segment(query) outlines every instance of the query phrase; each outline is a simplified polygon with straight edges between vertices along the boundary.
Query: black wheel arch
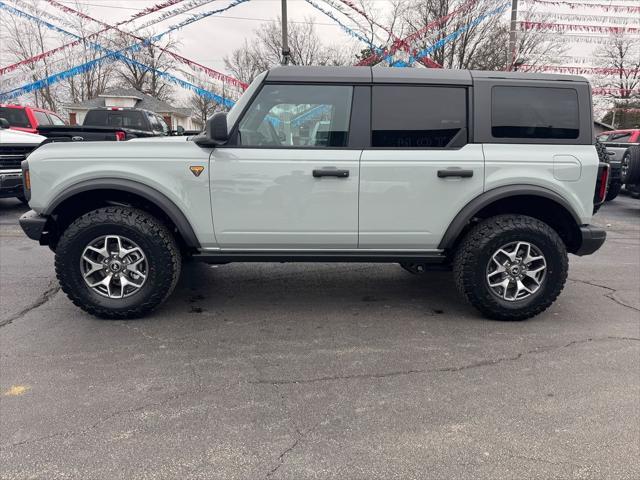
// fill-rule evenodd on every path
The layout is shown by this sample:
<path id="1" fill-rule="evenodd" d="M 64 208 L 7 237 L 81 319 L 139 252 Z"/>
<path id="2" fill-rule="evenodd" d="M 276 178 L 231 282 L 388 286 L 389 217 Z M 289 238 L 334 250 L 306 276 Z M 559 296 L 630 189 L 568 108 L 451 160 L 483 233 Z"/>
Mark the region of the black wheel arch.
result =
<path id="1" fill-rule="evenodd" d="M 100 179 L 91 179 L 76 183 L 57 196 L 53 200 L 41 214 L 55 218 L 60 224 L 58 230 L 75 217 L 95 207 L 103 206 L 110 203 L 127 204 L 144 209 L 160 217 L 169 223 L 178 233 L 183 247 L 192 250 L 200 249 L 200 244 L 190 223 L 184 214 L 176 204 L 164 194 L 154 188 L 140 182 L 132 180 L 115 178 L 102 178 Z"/>
<path id="2" fill-rule="evenodd" d="M 560 236 L 564 242 L 568 251 L 572 253 L 579 249 L 581 241 L 581 235 L 580 230 L 581 220 L 569 203 L 561 196 L 552 190 L 534 185 L 509 185 L 495 188 L 484 193 L 475 198 L 462 208 L 448 227 L 438 247 L 440 249 L 450 251 L 454 249 L 465 234 L 475 223 L 475 219 L 482 219 L 501 214 L 522 214 L 536 218 L 550 225 Z"/>

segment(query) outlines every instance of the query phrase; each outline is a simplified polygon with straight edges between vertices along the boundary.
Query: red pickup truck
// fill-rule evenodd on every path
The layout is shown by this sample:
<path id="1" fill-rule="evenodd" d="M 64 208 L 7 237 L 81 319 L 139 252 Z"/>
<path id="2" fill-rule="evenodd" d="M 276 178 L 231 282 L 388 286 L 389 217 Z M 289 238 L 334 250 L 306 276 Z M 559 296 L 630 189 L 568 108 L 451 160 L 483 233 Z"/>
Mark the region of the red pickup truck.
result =
<path id="1" fill-rule="evenodd" d="M 38 133 L 38 128 L 44 126 L 58 125 L 62 126 L 66 124 L 62 118 L 56 113 L 40 108 L 20 105 L 6 104 L 0 104 L 0 118 L 5 118 L 9 123 L 11 129 L 36 134 Z"/>

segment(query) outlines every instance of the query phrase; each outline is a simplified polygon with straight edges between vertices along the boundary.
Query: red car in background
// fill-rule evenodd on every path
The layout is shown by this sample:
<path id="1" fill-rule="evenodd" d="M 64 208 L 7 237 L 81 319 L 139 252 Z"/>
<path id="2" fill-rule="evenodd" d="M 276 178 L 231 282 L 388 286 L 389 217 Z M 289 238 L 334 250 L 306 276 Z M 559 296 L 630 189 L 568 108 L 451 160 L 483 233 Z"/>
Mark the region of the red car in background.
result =
<path id="1" fill-rule="evenodd" d="M 40 108 L 27 106 L 7 104 L 0 104 L 0 118 L 5 118 L 9 123 L 11 129 L 37 134 L 37 128 L 41 126 L 62 125 L 66 124 L 62 118 L 56 113 Z"/>

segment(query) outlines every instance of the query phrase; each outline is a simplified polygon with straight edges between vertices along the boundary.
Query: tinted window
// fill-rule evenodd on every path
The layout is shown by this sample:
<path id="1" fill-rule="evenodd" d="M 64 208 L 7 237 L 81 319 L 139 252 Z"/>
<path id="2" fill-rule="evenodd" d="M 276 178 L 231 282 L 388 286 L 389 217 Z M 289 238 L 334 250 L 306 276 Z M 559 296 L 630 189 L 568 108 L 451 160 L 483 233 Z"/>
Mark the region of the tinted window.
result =
<path id="1" fill-rule="evenodd" d="M 624 133 L 612 134 L 609 140 L 609 141 L 613 142 L 622 143 L 626 143 L 630 142 L 631 137 L 631 133 L 630 132 L 628 133 Z"/>
<path id="2" fill-rule="evenodd" d="M 466 89 L 462 88 L 414 86 L 375 86 L 373 90 L 372 115 L 372 147 L 429 148 L 445 148 L 451 141 L 466 125 Z"/>
<path id="3" fill-rule="evenodd" d="M 55 115 L 51 114 L 50 113 L 49 117 L 53 125 L 65 125 L 64 121 Z"/>
<path id="4" fill-rule="evenodd" d="M 579 138 L 579 123 L 578 100 L 577 92 L 572 89 L 555 88 L 498 86 L 492 89 L 492 136 L 498 138 L 572 139 Z"/>
<path id="5" fill-rule="evenodd" d="M 138 111 L 104 110 L 92 110 L 87 113 L 83 124 L 89 126 L 126 127 L 136 129 L 146 129 L 146 124 L 144 120 L 142 112 Z"/>
<path id="6" fill-rule="evenodd" d="M 33 111 L 34 115 L 38 125 L 40 126 L 51 125 L 51 122 L 49 118 L 46 114 L 46 113 L 39 111 Z"/>
<path id="7" fill-rule="evenodd" d="M 0 107 L 0 118 L 4 118 L 8 121 L 11 126 L 22 128 L 32 128 L 26 113 L 23 109 L 3 107 Z"/>
<path id="8" fill-rule="evenodd" d="M 240 144 L 244 146 L 321 147 L 346 147 L 348 142 L 348 129 L 350 116 L 352 92 L 353 88 L 349 86 L 287 85 L 265 85 L 251 105 L 239 125 Z"/>

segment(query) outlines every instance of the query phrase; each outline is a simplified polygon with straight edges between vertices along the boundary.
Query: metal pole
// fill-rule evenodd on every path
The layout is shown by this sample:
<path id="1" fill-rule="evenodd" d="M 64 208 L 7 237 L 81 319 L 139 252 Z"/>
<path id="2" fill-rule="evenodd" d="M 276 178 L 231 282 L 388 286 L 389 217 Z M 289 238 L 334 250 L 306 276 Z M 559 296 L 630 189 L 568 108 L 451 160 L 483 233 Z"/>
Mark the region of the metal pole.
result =
<path id="1" fill-rule="evenodd" d="M 517 61 L 517 20 L 518 0 L 512 0 L 511 17 L 510 27 L 509 46 L 509 58 L 510 62 L 508 70 L 512 70 L 517 69 L 516 63 Z"/>
<path id="2" fill-rule="evenodd" d="M 290 62 L 290 52 L 288 44 L 288 38 L 287 15 L 287 0 L 281 0 L 282 9 L 281 18 L 282 24 L 282 64 L 287 66 Z"/>

